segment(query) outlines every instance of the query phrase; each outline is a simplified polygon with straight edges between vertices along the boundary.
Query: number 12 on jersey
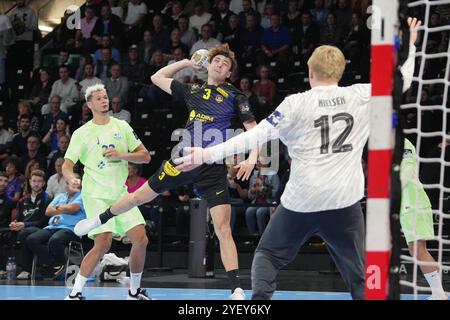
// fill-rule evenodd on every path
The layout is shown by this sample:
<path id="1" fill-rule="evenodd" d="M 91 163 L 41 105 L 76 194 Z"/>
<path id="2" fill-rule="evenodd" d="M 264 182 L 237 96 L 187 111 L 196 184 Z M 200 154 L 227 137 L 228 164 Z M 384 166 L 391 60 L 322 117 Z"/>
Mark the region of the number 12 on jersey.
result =
<path id="1" fill-rule="evenodd" d="M 354 121 L 352 115 L 345 113 L 339 113 L 331 117 L 333 124 L 339 121 L 346 121 L 346 126 L 343 132 L 341 133 L 333 144 L 331 149 L 332 153 L 338 153 L 349 152 L 353 150 L 352 144 L 344 144 L 345 140 L 348 136 L 352 130 Z M 320 127 L 321 131 L 321 141 L 320 154 L 329 154 L 330 136 L 330 124 L 329 115 L 324 115 L 314 121 L 314 128 Z"/>

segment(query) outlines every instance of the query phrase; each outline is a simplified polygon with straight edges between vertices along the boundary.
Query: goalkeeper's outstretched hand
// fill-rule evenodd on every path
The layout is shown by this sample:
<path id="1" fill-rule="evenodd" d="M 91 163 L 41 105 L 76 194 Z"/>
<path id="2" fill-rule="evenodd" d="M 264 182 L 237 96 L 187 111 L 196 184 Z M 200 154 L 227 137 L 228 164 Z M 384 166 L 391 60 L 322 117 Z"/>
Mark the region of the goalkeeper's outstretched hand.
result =
<path id="1" fill-rule="evenodd" d="M 410 44 L 415 44 L 418 34 L 418 30 L 422 23 L 421 21 L 416 18 L 409 17 L 408 20 L 408 24 L 410 28 Z"/>
<path id="2" fill-rule="evenodd" d="M 185 147 L 183 151 L 184 156 L 173 160 L 176 165 L 176 169 L 183 172 L 190 171 L 208 161 L 208 154 L 207 150 L 199 147 Z"/>

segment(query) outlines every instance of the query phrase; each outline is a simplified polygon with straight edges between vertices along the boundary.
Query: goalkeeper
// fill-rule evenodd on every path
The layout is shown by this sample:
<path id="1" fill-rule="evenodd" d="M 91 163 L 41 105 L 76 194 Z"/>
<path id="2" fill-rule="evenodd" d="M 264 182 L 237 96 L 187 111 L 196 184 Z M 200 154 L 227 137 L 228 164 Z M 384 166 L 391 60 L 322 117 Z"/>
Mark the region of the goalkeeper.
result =
<path id="1" fill-rule="evenodd" d="M 421 262 L 433 263 L 436 265 L 419 265 L 432 291 L 432 295 L 428 298 L 431 300 L 448 300 L 443 288 L 438 265 L 427 249 L 425 241 L 434 239 L 434 231 L 431 204 L 427 195 L 418 177 L 418 167 L 415 147 L 409 140 L 405 139 L 404 150 L 400 174 L 402 189 L 402 195 L 400 216 L 400 220 L 403 232 L 407 242 L 410 255 L 414 257 Z"/>
<path id="2" fill-rule="evenodd" d="M 234 123 L 239 117 L 247 130 L 257 125 L 246 96 L 226 81 L 236 64 L 233 52 L 225 44 L 217 46 L 209 51 L 209 61 L 205 57 L 205 50 L 198 50 L 191 60 L 184 59 L 161 69 L 151 77 L 153 83 L 171 95 L 176 99 L 185 101 L 189 110 L 189 117 L 183 139 L 177 148 L 196 146 L 203 147 L 211 146 L 227 140 L 227 130 L 233 128 Z M 221 258 L 230 282 L 232 300 L 241 300 L 245 298 L 244 292 L 240 287 L 240 283 L 238 275 L 238 260 L 236 247 L 231 232 L 230 224 L 231 210 L 227 179 L 227 171 L 224 164 L 204 165 L 191 172 L 183 173 L 175 169 L 173 160 L 163 161 L 161 166 L 151 178 L 137 191 L 122 198 L 98 217 L 81 221 L 75 228 L 75 233 L 82 236 L 115 216 L 126 212 L 132 208 L 152 200 L 160 193 L 183 185 L 193 183 L 200 196 L 207 201 L 211 214 L 215 231 L 220 243 Z M 172 78 L 175 73 L 182 69 L 190 67 L 196 70 L 207 69 L 208 75 L 207 83 L 202 85 L 194 84 L 184 84 Z M 254 167 L 257 157 L 257 150 L 250 153 L 249 159 L 238 164 L 238 178 L 248 179 Z"/>

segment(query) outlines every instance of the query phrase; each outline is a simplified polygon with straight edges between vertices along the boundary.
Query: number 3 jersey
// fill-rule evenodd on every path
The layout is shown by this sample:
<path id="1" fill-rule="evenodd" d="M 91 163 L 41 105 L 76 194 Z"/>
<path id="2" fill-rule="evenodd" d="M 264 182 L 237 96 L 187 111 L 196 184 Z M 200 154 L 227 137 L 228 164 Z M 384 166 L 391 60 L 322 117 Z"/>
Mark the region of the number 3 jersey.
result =
<path id="1" fill-rule="evenodd" d="M 105 199 L 116 199 L 121 196 L 126 188 L 125 184 L 128 174 L 128 162 L 124 160 L 113 160 L 104 156 L 106 149 L 114 149 L 121 153 L 133 152 L 141 143 L 141 142 L 128 123 L 125 121 L 110 117 L 109 123 L 105 125 L 96 125 L 92 120 L 88 122 L 73 133 L 65 158 L 71 160 L 74 164 L 79 160 L 84 166 L 84 173 L 82 181 L 82 196 Z"/>
<path id="2" fill-rule="evenodd" d="M 226 82 L 219 85 L 212 85 L 184 84 L 174 79 L 171 83 L 172 96 L 178 100 L 184 100 L 188 108 L 189 114 L 182 141 L 178 147 L 192 146 L 205 147 L 218 144 L 227 140 L 231 132 L 227 132 L 227 129 L 232 129 L 235 123 L 238 119 L 243 122 L 255 119 L 246 96 L 232 85 Z"/>

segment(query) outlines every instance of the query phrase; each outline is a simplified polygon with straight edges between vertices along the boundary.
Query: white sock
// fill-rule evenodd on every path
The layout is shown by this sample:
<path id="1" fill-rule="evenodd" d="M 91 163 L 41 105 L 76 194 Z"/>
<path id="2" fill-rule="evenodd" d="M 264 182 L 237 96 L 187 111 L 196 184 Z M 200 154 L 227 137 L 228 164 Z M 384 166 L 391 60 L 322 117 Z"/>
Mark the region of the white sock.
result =
<path id="1" fill-rule="evenodd" d="M 440 275 L 438 271 L 428 273 L 424 274 L 425 277 L 432 291 L 432 295 L 444 295 L 445 293 L 443 289 L 442 283 Z"/>
<path id="2" fill-rule="evenodd" d="M 88 279 L 89 278 L 82 276 L 79 272 L 75 280 L 74 286 L 70 295 L 73 296 L 75 296 L 78 292 L 82 292 L 83 287 L 84 287 L 86 282 Z"/>
<path id="3" fill-rule="evenodd" d="M 142 271 L 141 273 L 130 273 L 130 291 L 132 295 L 136 294 L 138 288 L 140 288 L 141 279 L 142 275 Z"/>

